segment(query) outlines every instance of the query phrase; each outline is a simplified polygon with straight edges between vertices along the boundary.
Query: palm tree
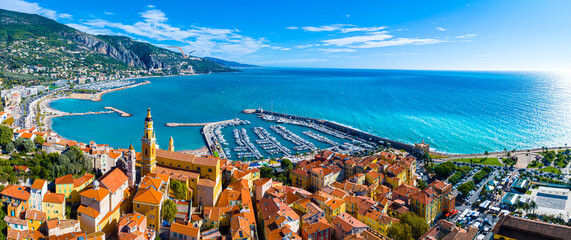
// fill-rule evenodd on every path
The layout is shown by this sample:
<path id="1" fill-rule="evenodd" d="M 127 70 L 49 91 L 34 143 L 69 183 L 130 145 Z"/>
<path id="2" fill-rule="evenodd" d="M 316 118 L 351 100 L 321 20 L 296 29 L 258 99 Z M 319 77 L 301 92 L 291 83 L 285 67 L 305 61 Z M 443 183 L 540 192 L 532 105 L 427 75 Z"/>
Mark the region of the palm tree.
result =
<path id="1" fill-rule="evenodd" d="M 535 209 L 537 209 L 537 203 L 536 205 L 535 201 L 531 201 L 529 205 L 529 206 L 532 210 L 533 214 L 535 214 Z"/>

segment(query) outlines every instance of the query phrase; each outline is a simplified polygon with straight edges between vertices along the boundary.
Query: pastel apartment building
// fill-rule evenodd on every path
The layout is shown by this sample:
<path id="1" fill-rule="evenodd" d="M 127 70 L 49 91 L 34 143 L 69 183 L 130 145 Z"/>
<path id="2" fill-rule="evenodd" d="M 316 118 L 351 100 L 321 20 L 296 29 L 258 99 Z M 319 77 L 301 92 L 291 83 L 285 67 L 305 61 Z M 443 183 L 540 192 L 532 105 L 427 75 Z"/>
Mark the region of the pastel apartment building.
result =
<path id="1" fill-rule="evenodd" d="M 166 175 L 150 173 L 141 181 L 139 188 L 132 201 L 133 207 L 133 211 L 144 215 L 147 219 L 147 228 L 152 229 L 157 232 L 160 230 L 161 222 L 161 212 L 164 200 L 167 199 L 169 191 L 170 177 Z"/>
<path id="2" fill-rule="evenodd" d="M 44 196 L 48 191 L 48 186 L 47 181 L 39 179 L 36 179 L 30 188 L 30 197 L 29 201 L 30 201 L 29 205 L 30 209 L 31 209 L 42 212 L 42 203 Z"/>
<path id="3" fill-rule="evenodd" d="M 334 231 L 334 240 L 343 240 L 347 236 L 353 234 L 361 233 L 370 227 L 353 217 L 347 213 L 342 213 L 335 217 L 331 223 L 333 227 Z"/>
<path id="4" fill-rule="evenodd" d="M 80 204 L 80 198 L 79 193 L 95 180 L 95 176 L 87 173 L 82 176 L 76 179 L 73 178 L 73 175 L 69 174 L 55 179 L 56 193 L 63 194 L 65 195 L 67 201 L 73 204 Z"/>
<path id="5" fill-rule="evenodd" d="M 45 213 L 48 220 L 51 219 L 57 218 L 58 219 L 65 219 L 66 209 L 66 198 L 64 194 L 54 193 L 49 192 L 44 195 L 44 196 L 42 204 L 42 208 L 44 213 Z"/>
<path id="6" fill-rule="evenodd" d="M 81 228 L 88 234 L 102 231 L 108 236 L 116 230 L 117 226 L 117 222 L 120 218 L 121 210 L 127 208 L 125 199 L 128 199 L 129 192 L 128 178 L 122 170 L 116 168 L 104 175 L 98 180 L 94 181 L 89 187 L 80 193 L 81 204 L 78 209 L 78 217 L 81 223 Z"/>
<path id="7" fill-rule="evenodd" d="M 145 216 L 139 213 L 132 213 L 121 216 L 118 222 L 118 240 L 154 240 L 156 234 L 153 230 L 147 229 L 147 220 Z"/>

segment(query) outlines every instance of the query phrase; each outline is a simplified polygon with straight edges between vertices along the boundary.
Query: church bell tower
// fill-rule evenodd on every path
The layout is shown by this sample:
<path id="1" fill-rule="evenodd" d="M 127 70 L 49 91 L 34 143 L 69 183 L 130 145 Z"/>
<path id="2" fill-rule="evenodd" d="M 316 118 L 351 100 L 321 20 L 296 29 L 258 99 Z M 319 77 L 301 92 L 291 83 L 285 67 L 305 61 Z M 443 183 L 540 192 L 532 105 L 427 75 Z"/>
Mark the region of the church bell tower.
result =
<path id="1" fill-rule="evenodd" d="M 145 176 L 149 173 L 153 173 L 156 168 L 156 141 L 155 134 L 153 126 L 153 120 L 151 114 L 150 107 L 147 112 L 147 115 L 145 119 L 145 124 L 143 136 L 141 140 L 142 144 L 141 154 L 141 177 Z"/>

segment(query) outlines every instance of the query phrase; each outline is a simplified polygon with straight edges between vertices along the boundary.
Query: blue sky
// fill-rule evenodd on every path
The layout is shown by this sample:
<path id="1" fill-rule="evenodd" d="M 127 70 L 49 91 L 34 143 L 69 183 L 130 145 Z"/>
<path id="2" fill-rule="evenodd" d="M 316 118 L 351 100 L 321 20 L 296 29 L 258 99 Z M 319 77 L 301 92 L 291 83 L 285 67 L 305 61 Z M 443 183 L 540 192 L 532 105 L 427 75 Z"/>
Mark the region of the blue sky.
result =
<path id="1" fill-rule="evenodd" d="M 192 55 L 220 57 L 224 59 L 267 66 L 333 68 L 420 69 L 479 70 L 571 70 L 571 0 L 499 0 L 397 1 L 391 0 L 357 1 L 224 1 L 186 0 L 182 1 L 162 0 L 99 0 L 95 1 L 67 0 L 1 0 L 0 8 L 43 15 L 83 31 L 95 34 L 112 34 L 125 35 L 161 46 L 179 46 L 187 51 L 196 50 Z"/>

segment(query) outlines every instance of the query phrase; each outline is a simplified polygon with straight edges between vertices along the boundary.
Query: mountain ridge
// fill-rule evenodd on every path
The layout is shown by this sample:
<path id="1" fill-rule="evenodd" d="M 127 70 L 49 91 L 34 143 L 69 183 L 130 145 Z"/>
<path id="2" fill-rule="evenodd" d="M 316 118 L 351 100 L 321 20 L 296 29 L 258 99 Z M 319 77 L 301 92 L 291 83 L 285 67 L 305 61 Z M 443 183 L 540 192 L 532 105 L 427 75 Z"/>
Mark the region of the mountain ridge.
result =
<path id="1" fill-rule="evenodd" d="M 148 43 L 137 41 L 129 37 L 112 35 L 94 35 L 83 32 L 66 25 L 39 15 L 23 13 L 0 9 L 0 65 L 0 71 L 8 71 L 14 73 L 28 73 L 33 66 L 34 73 L 50 72 L 50 77 L 63 78 L 72 78 L 92 74 L 106 75 L 121 74 L 120 71 L 150 75 L 195 74 L 239 71 L 223 63 L 241 64 L 219 59 L 214 60 L 194 57 L 186 58 L 180 53 L 176 52 Z"/>

